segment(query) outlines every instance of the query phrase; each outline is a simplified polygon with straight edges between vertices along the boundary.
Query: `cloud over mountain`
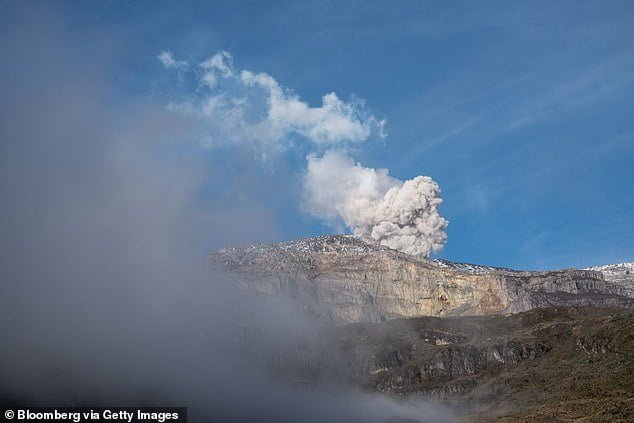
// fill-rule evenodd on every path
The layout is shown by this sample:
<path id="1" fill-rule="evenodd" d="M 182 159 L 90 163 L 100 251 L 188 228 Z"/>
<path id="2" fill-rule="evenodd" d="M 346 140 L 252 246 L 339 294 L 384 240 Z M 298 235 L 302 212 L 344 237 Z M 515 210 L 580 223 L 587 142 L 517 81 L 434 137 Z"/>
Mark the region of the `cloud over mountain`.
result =
<path id="1" fill-rule="evenodd" d="M 442 201 L 439 187 L 430 177 L 420 176 L 404 182 L 390 176 L 387 169 L 373 169 L 356 164 L 351 157 L 353 148 L 373 137 L 384 137 L 385 120 L 380 120 L 367 110 L 363 101 L 355 97 L 344 102 L 333 91 L 324 95 L 320 106 L 312 106 L 303 100 L 293 90 L 283 87 L 268 73 L 236 69 L 232 54 L 222 50 L 194 67 L 164 51 L 157 57 L 166 69 L 175 69 L 180 73 L 185 69 L 194 77 L 195 89 L 185 95 L 185 99 L 171 102 L 167 108 L 187 118 L 208 147 L 245 145 L 263 160 L 299 144 L 310 152 L 307 158 L 307 169 L 302 181 L 303 191 L 302 209 L 336 227 L 342 223 L 357 235 L 367 236 L 379 243 L 410 254 L 426 256 L 441 249 L 447 240 L 445 230 L 448 222 L 440 214 L 438 208 Z"/>

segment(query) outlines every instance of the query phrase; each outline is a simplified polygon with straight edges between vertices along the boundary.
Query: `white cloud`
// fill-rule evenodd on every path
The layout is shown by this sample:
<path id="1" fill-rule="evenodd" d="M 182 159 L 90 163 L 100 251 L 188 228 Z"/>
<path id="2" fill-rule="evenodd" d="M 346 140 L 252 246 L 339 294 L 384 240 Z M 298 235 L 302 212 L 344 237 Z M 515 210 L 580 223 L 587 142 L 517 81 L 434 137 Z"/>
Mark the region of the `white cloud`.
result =
<path id="1" fill-rule="evenodd" d="M 233 76 L 233 58 L 231 54 L 225 51 L 222 51 L 217 53 L 213 56 L 200 64 L 200 67 L 212 75 L 216 72 L 220 72 L 224 78 Z"/>
<path id="2" fill-rule="evenodd" d="M 172 68 L 174 69 L 181 70 L 188 65 L 186 61 L 179 61 L 175 60 L 171 52 L 167 51 L 162 51 L 157 57 L 164 67 L 168 69 Z"/>
<path id="3" fill-rule="evenodd" d="M 384 122 L 368 113 L 362 100 L 343 101 L 333 92 L 324 95 L 320 106 L 312 107 L 292 91 L 283 87 L 269 74 L 234 69 L 232 55 L 222 50 L 200 64 L 192 71 L 199 89 L 187 95 L 187 100 L 179 103 L 171 103 L 170 109 L 194 119 L 198 128 L 204 135 L 205 141 L 209 146 L 236 143 L 249 145 L 264 157 L 287 148 L 295 140 L 301 140 L 315 147 L 325 148 L 336 145 L 340 146 L 366 141 L 373 133 L 382 138 Z M 175 68 L 178 63 L 169 52 L 162 52 L 158 59 L 168 68 Z"/>

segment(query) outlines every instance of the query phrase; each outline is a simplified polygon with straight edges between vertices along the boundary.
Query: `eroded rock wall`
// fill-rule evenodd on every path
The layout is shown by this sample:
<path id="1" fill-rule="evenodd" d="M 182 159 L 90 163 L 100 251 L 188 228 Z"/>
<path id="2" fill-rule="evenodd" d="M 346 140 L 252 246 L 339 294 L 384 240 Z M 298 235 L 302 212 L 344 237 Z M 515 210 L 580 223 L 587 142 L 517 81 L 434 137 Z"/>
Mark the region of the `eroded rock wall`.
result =
<path id="1" fill-rule="evenodd" d="M 366 242 L 356 237 L 339 235 L 314 238 L 282 243 L 225 249 L 209 255 L 212 265 L 224 271 L 239 287 L 267 294 L 287 296 L 297 301 L 308 311 L 320 317 L 340 323 L 359 322 L 377 322 L 402 317 L 472 315 L 485 315 L 520 312 L 540 307 L 562 305 L 633 306 L 633 301 L 619 283 L 606 281 L 601 272 L 575 269 L 546 272 L 524 272 L 479 266 L 463 265 L 418 258 Z"/>

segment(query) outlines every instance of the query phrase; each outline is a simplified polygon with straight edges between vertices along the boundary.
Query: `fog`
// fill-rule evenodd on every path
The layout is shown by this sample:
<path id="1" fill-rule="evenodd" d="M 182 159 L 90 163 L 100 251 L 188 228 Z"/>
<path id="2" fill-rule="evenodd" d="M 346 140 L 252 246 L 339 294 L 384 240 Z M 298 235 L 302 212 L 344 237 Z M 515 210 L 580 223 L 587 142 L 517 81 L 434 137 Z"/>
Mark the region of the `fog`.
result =
<path id="1" fill-rule="evenodd" d="M 1 26 L 0 102 L 0 234 L 0 397 L 5 404 L 69 406 L 79 405 L 188 406 L 191 421 L 385 421 L 396 418 L 438 422 L 451 417 L 445 409 L 422 402 L 407 402 L 357 391 L 332 375 L 337 371 L 312 374 L 310 385 L 296 379 L 320 363 L 336 369 L 337 357 L 326 328 L 304 317 L 291 303 L 235 291 L 222 276 L 208 270 L 201 246 L 247 241 L 271 226 L 270 211 L 253 206 L 246 210 L 230 209 L 239 203 L 214 204 L 201 198 L 200 190 L 214 182 L 207 161 L 196 154 L 196 147 L 179 138 L 184 133 L 183 122 L 149 100 L 117 98 L 103 52 L 113 45 L 96 35 L 88 47 L 69 49 L 70 39 L 58 17 L 44 11 L 27 11 L 19 7 L 6 13 Z M 231 185 L 236 197 L 249 194 L 250 181 Z"/>

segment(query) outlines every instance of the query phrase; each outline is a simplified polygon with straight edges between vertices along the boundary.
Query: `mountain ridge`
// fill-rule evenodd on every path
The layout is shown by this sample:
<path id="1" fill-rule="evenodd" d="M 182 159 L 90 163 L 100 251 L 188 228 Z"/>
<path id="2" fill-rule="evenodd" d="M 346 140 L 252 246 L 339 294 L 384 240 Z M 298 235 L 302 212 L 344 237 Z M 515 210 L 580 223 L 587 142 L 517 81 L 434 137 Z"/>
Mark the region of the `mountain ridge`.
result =
<path id="1" fill-rule="evenodd" d="M 310 386 L 334 374 L 362 390 L 400 398 L 433 400 L 453 410 L 455 421 L 549 422 L 553 421 L 630 422 L 634 406 L 632 393 L 634 300 L 631 262 L 577 269 L 526 271 L 414 257 L 349 235 L 338 235 L 303 239 L 273 244 L 253 244 L 222 249 L 209 255 L 213 267 L 223 271 L 238 287 L 260 293 L 289 297 L 315 316 L 337 323 L 329 341 L 335 348 L 323 359 L 319 359 L 319 348 L 285 351 L 281 355 L 301 354 L 294 367 L 278 369 L 286 380 Z"/>
<path id="2" fill-rule="evenodd" d="M 251 244 L 220 249 L 208 255 L 210 264 L 228 275 L 239 287 L 267 294 L 290 297 L 315 316 L 340 323 L 365 322 L 378 322 L 402 317 L 484 315 L 514 313 L 548 306 L 584 306 L 591 305 L 630 308 L 634 306 L 634 276 L 628 263 L 581 269 L 566 269 L 542 271 L 527 271 L 416 257 L 373 243 L 366 239 L 351 235 L 322 235 L 322 236 L 268 244 Z"/>

